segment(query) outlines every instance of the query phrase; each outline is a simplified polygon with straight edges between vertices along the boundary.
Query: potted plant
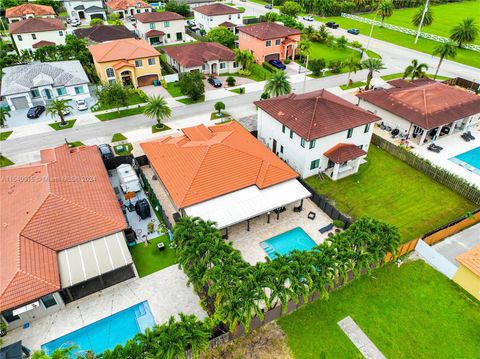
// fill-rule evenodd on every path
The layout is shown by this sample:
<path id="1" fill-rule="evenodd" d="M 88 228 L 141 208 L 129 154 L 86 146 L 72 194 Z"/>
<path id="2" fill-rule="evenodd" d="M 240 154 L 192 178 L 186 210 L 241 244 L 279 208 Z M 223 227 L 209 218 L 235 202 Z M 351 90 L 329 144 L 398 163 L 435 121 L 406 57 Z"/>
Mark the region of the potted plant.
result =
<path id="1" fill-rule="evenodd" d="M 154 232 L 155 228 L 154 222 L 152 221 L 148 223 L 147 226 L 147 230 L 148 234 L 150 234 Z"/>

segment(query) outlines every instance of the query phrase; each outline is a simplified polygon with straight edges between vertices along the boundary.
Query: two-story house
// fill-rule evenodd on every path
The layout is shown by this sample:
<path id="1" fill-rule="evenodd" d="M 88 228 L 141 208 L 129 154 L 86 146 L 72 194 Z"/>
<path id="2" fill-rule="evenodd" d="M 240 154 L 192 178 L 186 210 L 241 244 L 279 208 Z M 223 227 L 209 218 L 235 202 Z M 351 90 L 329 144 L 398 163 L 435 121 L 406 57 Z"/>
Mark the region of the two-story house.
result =
<path id="1" fill-rule="evenodd" d="M 34 3 L 28 3 L 6 9 L 5 16 L 9 24 L 11 23 L 27 19 L 36 17 L 43 18 L 55 18 L 55 12 L 51 6 L 32 4 Z"/>
<path id="2" fill-rule="evenodd" d="M 135 15 L 136 21 L 136 30 L 137 34 L 140 38 L 144 39 L 152 45 L 164 44 L 184 41 L 185 37 L 185 18 L 177 13 L 165 11 L 166 12 L 150 12 L 138 14 Z"/>
<path id="3" fill-rule="evenodd" d="M 304 178 L 324 172 L 331 180 L 337 180 L 357 172 L 367 153 L 373 131 L 374 122 L 378 121 L 379 117 L 323 89 L 316 91 L 299 95 L 292 94 L 255 102 L 258 109 L 258 117 L 257 122 L 258 138 L 263 142 L 276 154 L 285 161 Z"/>
<path id="4" fill-rule="evenodd" d="M 235 27 L 243 25 L 243 14 L 241 10 L 219 3 L 213 3 L 215 4 L 198 6 L 193 9 L 195 24 L 201 29 L 202 29 L 208 33 L 211 29 L 220 26 L 224 26 L 234 30 L 235 32 Z"/>
<path id="5" fill-rule="evenodd" d="M 10 24 L 9 32 L 19 51 L 26 50 L 32 53 L 37 48 L 49 45 L 64 45 L 66 33 L 64 24 L 61 19 L 55 18 L 30 18 Z"/>
<path id="6" fill-rule="evenodd" d="M 140 87 L 152 85 L 154 81 L 161 79 L 161 70 L 158 51 L 144 40 L 130 39 L 122 39 L 89 46 L 88 49 L 92 55 L 96 71 L 99 77 L 102 82 L 111 82 L 116 81 L 126 86 Z"/>
<path id="7" fill-rule="evenodd" d="M 250 50 L 254 56 L 257 63 L 261 64 L 265 61 L 275 60 L 279 60 L 283 61 L 287 58 L 292 59 L 295 57 L 296 50 L 300 41 L 301 34 L 300 30 L 290 28 L 276 23 L 267 22 L 246 26 L 239 27 L 239 46 L 240 50 Z"/>
<path id="8" fill-rule="evenodd" d="M 71 18 L 75 18 L 81 20 L 85 19 L 89 21 L 95 18 L 98 18 L 106 20 L 106 10 L 102 0 L 63 0 L 63 5 L 68 14 Z"/>
<path id="9" fill-rule="evenodd" d="M 146 12 L 152 12 L 153 8 L 147 3 L 141 0 L 111 0 L 105 3 L 110 13 L 118 13 L 120 16 L 120 18 L 124 18 L 138 14 Z"/>

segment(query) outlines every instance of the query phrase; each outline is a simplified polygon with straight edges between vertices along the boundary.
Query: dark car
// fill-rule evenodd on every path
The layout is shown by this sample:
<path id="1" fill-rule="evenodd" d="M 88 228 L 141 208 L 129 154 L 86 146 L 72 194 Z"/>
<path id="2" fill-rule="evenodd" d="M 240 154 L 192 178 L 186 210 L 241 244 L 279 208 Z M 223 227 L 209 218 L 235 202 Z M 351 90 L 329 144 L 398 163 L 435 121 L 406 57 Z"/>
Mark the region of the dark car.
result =
<path id="1" fill-rule="evenodd" d="M 111 146 L 107 144 L 102 144 L 97 146 L 101 154 L 103 160 L 109 159 L 114 157 L 114 155 Z"/>
<path id="2" fill-rule="evenodd" d="M 31 119 L 35 119 L 39 117 L 45 111 L 45 107 L 41 105 L 37 105 L 39 106 L 35 106 L 29 109 L 27 113 L 27 117 Z"/>
<path id="3" fill-rule="evenodd" d="M 279 60 L 270 60 L 269 63 L 273 66 L 281 70 L 285 70 L 286 68 L 286 66 Z"/>
<path id="4" fill-rule="evenodd" d="M 208 80 L 209 83 L 213 86 L 217 88 L 222 86 L 222 84 L 220 80 L 218 78 L 214 77 L 209 77 Z"/>
<path id="5" fill-rule="evenodd" d="M 347 32 L 354 35 L 358 35 L 360 32 L 359 30 L 355 28 L 350 28 L 352 29 L 348 29 Z"/>
<path id="6" fill-rule="evenodd" d="M 324 25 L 326 25 L 326 27 L 334 29 L 337 29 L 339 26 L 340 25 L 335 22 L 328 22 Z"/>
<path id="7" fill-rule="evenodd" d="M 266 4 L 264 7 L 267 9 L 272 9 L 272 7 L 273 9 L 272 4 Z"/>

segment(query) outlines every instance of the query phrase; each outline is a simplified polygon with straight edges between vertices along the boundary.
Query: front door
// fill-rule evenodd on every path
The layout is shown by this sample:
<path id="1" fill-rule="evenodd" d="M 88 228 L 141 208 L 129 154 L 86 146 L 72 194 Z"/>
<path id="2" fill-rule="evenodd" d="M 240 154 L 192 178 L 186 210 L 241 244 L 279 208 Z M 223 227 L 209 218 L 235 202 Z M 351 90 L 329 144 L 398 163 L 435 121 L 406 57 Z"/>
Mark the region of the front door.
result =
<path id="1" fill-rule="evenodd" d="M 273 140 L 272 150 L 276 155 L 277 151 L 277 142 L 274 138 Z"/>
<path id="2" fill-rule="evenodd" d="M 50 100 L 52 99 L 52 95 L 49 89 L 45 89 L 45 94 L 47 99 Z"/>
<path id="3" fill-rule="evenodd" d="M 79 11 L 78 13 L 79 19 L 85 19 L 85 15 L 83 11 Z"/>
<path id="4" fill-rule="evenodd" d="M 182 32 L 177 32 L 176 35 L 176 39 L 177 41 L 181 41 L 182 39 Z"/>

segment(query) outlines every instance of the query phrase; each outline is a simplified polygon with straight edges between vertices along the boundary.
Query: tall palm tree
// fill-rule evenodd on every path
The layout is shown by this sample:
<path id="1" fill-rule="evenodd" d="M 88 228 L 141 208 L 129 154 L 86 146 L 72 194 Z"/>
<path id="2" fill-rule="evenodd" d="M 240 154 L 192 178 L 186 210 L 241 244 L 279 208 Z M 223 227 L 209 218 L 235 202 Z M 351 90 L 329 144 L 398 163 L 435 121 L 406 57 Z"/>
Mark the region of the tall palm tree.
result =
<path id="1" fill-rule="evenodd" d="M 373 73 L 375 72 L 379 72 L 380 70 L 385 69 L 384 64 L 381 60 L 382 59 L 374 58 L 369 58 L 361 62 L 361 64 L 363 68 L 368 70 L 365 89 L 367 90 L 370 88 L 370 84 L 373 77 Z"/>
<path id="2" fill-rule="evenodd" d="M 64 118 L 65 114 L 72 110 L 72 106 L 68 105 L 68 100 L 52 100 L 46 107 L 46 113 L 51 115 L 52 117 L 57 116 L 60 118 L 60 126 L 63 126 L 68 125 L 67 124 Z"/>
<path id="3" fill-rule="evenodd" d="M 7 117 L 9 118 L 11 117 L 10 112 L 7 107 L 0 107 L 0 127 L 4 127 L 6 122 L 7 122 Z"/>
<path id="4" fill-rule="evenodd" d="M 424 8 L 425 7 L 420 7 L 414 15 L 412 19 L 412 25 L 416 26 L 417 28 L 420 24 L 423 16 Z M 422 26 L 428 26 L 432 24 L 433 22 L 433 14 L 430 8 L 429 7 L 425 13 L 425 15 L 423 21 Z"/>
<path id="5" fill-rule="evenodd" d="M 170 117 L 171 117 L 172 112 L 165 99 L 161 96 L 152 96 L 148 98 L 147 103 L 144 109 L 144 113 L 146 116 L 156 120 L 157 122 L 156 128 L 160 129 L 163 128 L 162 122 Z"/>
<path id="6" fill-rule="evenodd" d="M 253 63 L 255 59 L 253 55 L 248 49 L 242 50 L 241 50 L 237 48 L 235 50 L 235 61 L 241 64 L 243 70 L 247 70 Z"/>
<path id="7" fill-rule="evenodd" d="M 180 312 L 180 321 L 179 325 L 185 332 L 186 340 L 189 345 L 192 352 L 194 358 L 198 358 L 199 354 L 207 350 L 209 346 L 209 339 L 211 335 L 211 329 L 209 325 L 204 323 L 208 321 L 203 322 L 199 321 L 195 315 L 186 315 Z"/>
<path id="8" fill-rule="evenodd" d="M 432 54 L 437 56 L 440 58 L 438 64 L 436 71 L 435 70 L 434 80 L 436 79 L 438 72 L 444 58 L 455 58 L 457 52 L 455 44 L 452 42 L 444 42 L 446 43 L 441 43 L 434 47 L 433 52 Z"/>
<path id="9" fill-rule="evenodd" d="M 350 57 L 342 63 L 342 67 L 346 67 L 348 70 L 348 78 L 349 84 L 352 80 L 350 79 L 352 71 L 355 75 L 358 70 L 362 69 L 362 66 L 360 62 L 357 58 L 353 57 Z"/>
<path id="10" fill-rule="evenodd" d="M 267 81 L 264 88 L 264 92 L 267 93 L 271 97 L 281 96 L 287 94 L 291 93 L 291 86 L 290 82 L 286 73 L 282 71 L 276 71 Z"/>
<path id="11" fill-rule="evenodd" d="M 312 43 L 310 41 L 306 40 L 303 40 L 299 42 L 298 46 L 298 50 L 302 57 L 306 57 L 310 55 Z"/>
<path id="12" fill-rule="evenodd" d="M 452 28 L 450 38 L 454 41 L 458 43 L 458 47 L 462 47 L 463 44 L 470 43 L 474 42 L 480 31 L 478 26 L 476 23 L 474 18 L 466 18 Z"/>
<path id="13" fill-rule="evenodd" d="M 428 65 L 424 63 L 419 63 L 418 59 L 414 59 L 409 66 L 406 67 L 402 78 L 404 79 L 410 76 L 412 81 L 417 78 L 422 78 L 426 76 L 426 72 L 428 69 Z"/>
<path id="14" fill-rule="evenodd" d="M 391 0 L 383 0 L 378 4 L 377 11 L 377 15 L 381 17 L 382 19 L 381 23 L 381 27 L 383 27 L 384 23 L 384 18 L 389 17 L 393 14 L 394 6 Z"/>

